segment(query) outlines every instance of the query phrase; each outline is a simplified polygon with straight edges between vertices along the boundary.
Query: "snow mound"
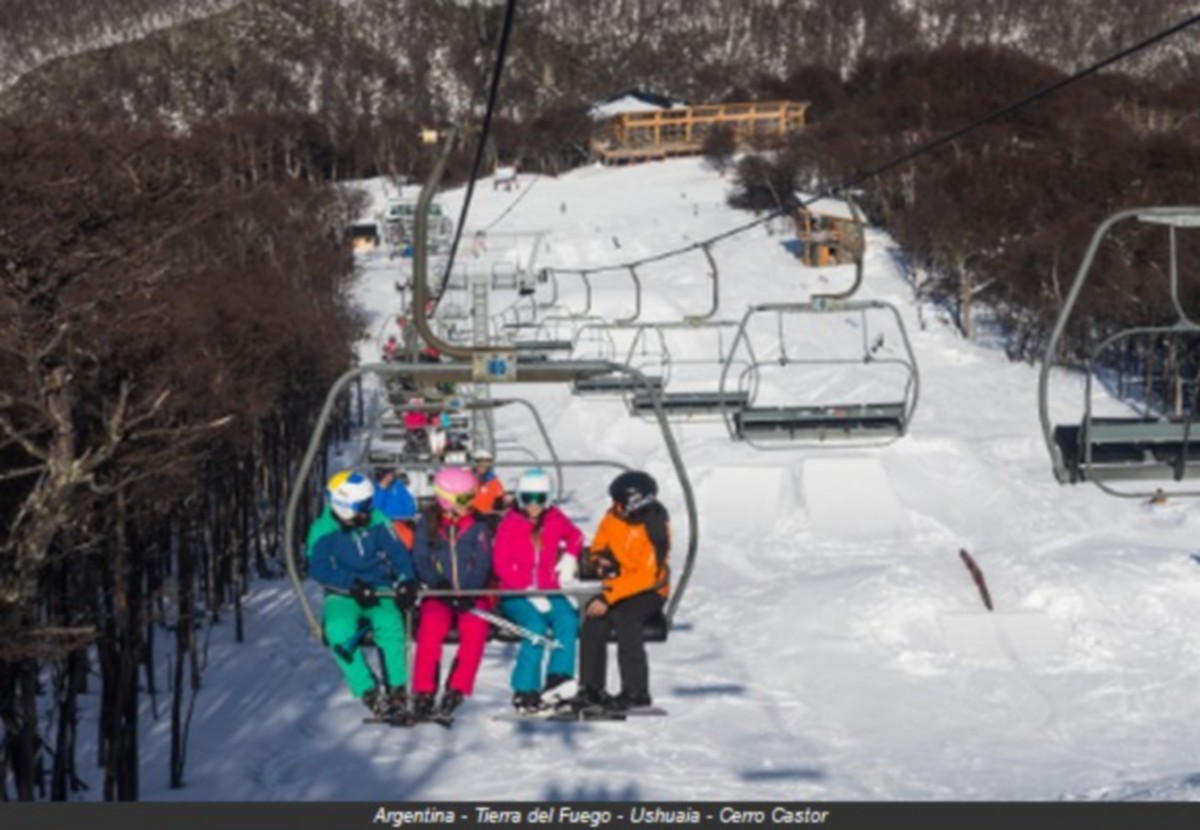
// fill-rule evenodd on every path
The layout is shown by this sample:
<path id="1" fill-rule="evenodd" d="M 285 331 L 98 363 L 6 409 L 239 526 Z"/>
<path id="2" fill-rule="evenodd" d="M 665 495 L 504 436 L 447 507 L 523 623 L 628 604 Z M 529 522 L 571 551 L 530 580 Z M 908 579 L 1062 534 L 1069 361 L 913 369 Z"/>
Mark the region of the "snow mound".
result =
<path id="1" fill-rule="evenodd" d="M 887 474 L 878 459 L 865 457 L 809 459 L 803 463 L 803 498 L 813 532 L 837 537 L 862 538 L 893 538 L 907 535 L 911 528 L 911 524 L 893 490 Z"/>
<path id="2" fill-rule="evenodd" d="M 722 527 L 741 531 L 771 527 L 784 510 L 785 506 L 795 502 L 790 472 L 782 466 L 720 465 L 712 467 L 698 483 L 698 511 L 704 520 L 704 526 L 710 530 L 719 532 Z"/>

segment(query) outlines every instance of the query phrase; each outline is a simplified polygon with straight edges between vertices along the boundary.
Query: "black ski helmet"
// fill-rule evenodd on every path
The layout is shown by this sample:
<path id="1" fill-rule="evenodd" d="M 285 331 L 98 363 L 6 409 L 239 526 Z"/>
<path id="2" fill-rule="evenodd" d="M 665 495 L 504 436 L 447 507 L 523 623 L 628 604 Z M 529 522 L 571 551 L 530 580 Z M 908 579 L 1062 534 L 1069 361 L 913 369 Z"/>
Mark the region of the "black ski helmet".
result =
<path id="1" fill-rule="evenodd" d="M 657 484 L 653 477 L 642 471 L 628 471 L 620 474 L 610 483 L 609 492 L 610 496 L 614 502 L 621 506 L 626 513 L 631 513 L 655 501 L 658 490 Z"/>

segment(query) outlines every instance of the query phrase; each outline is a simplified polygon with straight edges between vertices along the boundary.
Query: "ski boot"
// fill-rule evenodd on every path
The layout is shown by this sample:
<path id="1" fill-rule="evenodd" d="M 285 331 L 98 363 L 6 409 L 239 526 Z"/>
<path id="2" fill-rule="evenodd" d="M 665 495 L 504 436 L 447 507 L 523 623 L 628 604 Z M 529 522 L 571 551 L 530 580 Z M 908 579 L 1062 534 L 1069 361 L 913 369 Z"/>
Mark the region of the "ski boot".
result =
<path id="1" fill-rule="evenodd" d="M 377 689 L 371 689 L 364 693 L 361 699 L 363 704 L 368 710 L 369 714 L 365 721 L 378 722 L 383 720 L 387 709 L 386 700 L 386 696 Z"/>
<path id="2" fill-rule="evenodd" d="M 434 715 L 435 705 L 434 695 L 430 693 L 419 693 L 413 696 L 412 707 L 413 715 L 418 720 L 428 720 Z"/>
<path id="3" fill-rule="evenodd" d="M 386 709 L 385 718 L 394 726 L 411 726 L 416 720 L 409 708 L 407 690 L 402 686 L 391 688 L 386 696 L 385 705 Z"/>
<path id="4" fill-rule="evenodd" d="M 537 692 L 516 692 L 513 697 L 513 706 L 517 713 L 523 716 L 534 717 L 549 713 L 553 708 L 548 702 L 544 701 L 541 695 Z"/>
<path id="5" fill-rule="evenodd" d="M 452 721 L 455 711 L 460 707 L 464 700 L 464 695 L 459 691 L 452 689 L 446 689 L 442 696 L 438 706 L 436 714 L 439 718 Z"/>
<path id="6" fill-rule="evenodd" d="M 569 711 L 575 719 L 584 720 L 621 720 L 625 718 L 624 712 L 614 707 L 615 698 L 602 689 L 592 689 L 584 687 L 569 703 Z"/>
<path id="7" fill-rule="evenodd" d="M 624 691 L 609 700 L 607 707 L 610 711 L 621 713 L 627 712 L 632 709 L 647 708 L 652 706 L 652 699 L 648 693 L 633 694 Z"/>
<path id="8" fill-rule="evenodd" d="M 574 679 L 566 675 L 553 674 L 548 676 L 545 687 L 541 695 L 541 701 L 553 708 L 570 708 L 570 703 L 579 693 L 579 686 Z"/>

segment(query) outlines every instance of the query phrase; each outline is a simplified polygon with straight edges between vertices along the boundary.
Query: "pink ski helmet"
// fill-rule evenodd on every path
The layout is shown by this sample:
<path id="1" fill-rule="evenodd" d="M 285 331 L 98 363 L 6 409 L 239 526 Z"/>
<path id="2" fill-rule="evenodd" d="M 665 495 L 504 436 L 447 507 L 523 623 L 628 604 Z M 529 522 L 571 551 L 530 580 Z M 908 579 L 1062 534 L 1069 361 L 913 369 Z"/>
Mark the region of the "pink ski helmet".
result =
<path id="1" fill-rule="evenodd" d="M 452 510 L 455 504 L 465 505 L 470 503 L 475 494 L 477 486 L 475 475 L 467 469 L 455 467 L 446 467 L 437 472 L 434 478 L 433 487 L 436 498 L 438 502 L 444 510 Z"/>

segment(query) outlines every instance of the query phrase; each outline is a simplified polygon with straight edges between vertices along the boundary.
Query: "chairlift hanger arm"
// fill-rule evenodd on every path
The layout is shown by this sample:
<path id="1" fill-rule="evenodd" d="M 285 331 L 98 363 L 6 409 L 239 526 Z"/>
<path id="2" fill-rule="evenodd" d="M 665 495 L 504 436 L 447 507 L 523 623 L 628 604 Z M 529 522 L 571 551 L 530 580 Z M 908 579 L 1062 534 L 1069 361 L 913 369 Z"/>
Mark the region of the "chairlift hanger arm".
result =
<path id="1" fill-rule="evenodd" d="M 708 311 L 699 315 L 685 316 L 685 322 L 692 323 L 698 323 L 712 318 L 717 312 L 719 305 L 719 269 L 711 251 L 711 243 L 705 243 L 701 247 L 710 267 L 710 273 L 712 292 L 711 305 Z"/>
<path id="2" fill-rule="evenodd" d="M 634 284 L 635 290 L 635 304 L 634 313 L 630 317 L 617 320 L 616 322 L 620 324 L 631 324 L 636 322 L 640 316 L 642 311 L 642 286 L 635 265 L 629 265 L 628 271 Z"/>
<path id="3" fill-rule="evenodd" d="M 557 277 L 552 269 L 543 269 L 542 273 L 545 273 L 547 280 L 551 286 L 551 296 L 548 302 L 544 303 L 538 303 L 537 308 L 544 310 L 548 310 L 556 307 L 559 301 L 559 287 Z"/>
<path id="4" fill-rule="evenodd" d="M 443 175 L 458 132 L 452 128 L 448 132 L 446 141 L 423 187 L 418 199 L 414 227 L 413 295 L 412 317 L 414 326 L 423 341 L 445 356 L 462 361 L 470 361 L 477 355 L 485 355 L 495 350 L 489 346 L 465 346 L 452 343 L 438 336 L 430 325 L 426 306 L 430 297 L 428 281 L 428 210 Z"/>
<path id="5" fill-rule="evenodd" d="M 589 276 L 589 272 L 587 270 L 578 273 L 584 285 L 585 291 L 585 305 L 583 310 L 579 316 L 587 316 L 591 313 L 592 299 L 592 288 Z"/>
<path id="6" fill-rule="evenodd" d="M 851 212 L 859 242 L 856 254 L 855 263 L 856 274 L 853 284 L 847 289 L 841 293 L 815 295 L 811 296 L 811 302 L 824 304 L 848 299 L 858 291 L 862 284 L 864 275 L 865 238 L 863 217 L 853 198 L 844 194 L 843 198 Z"/>

